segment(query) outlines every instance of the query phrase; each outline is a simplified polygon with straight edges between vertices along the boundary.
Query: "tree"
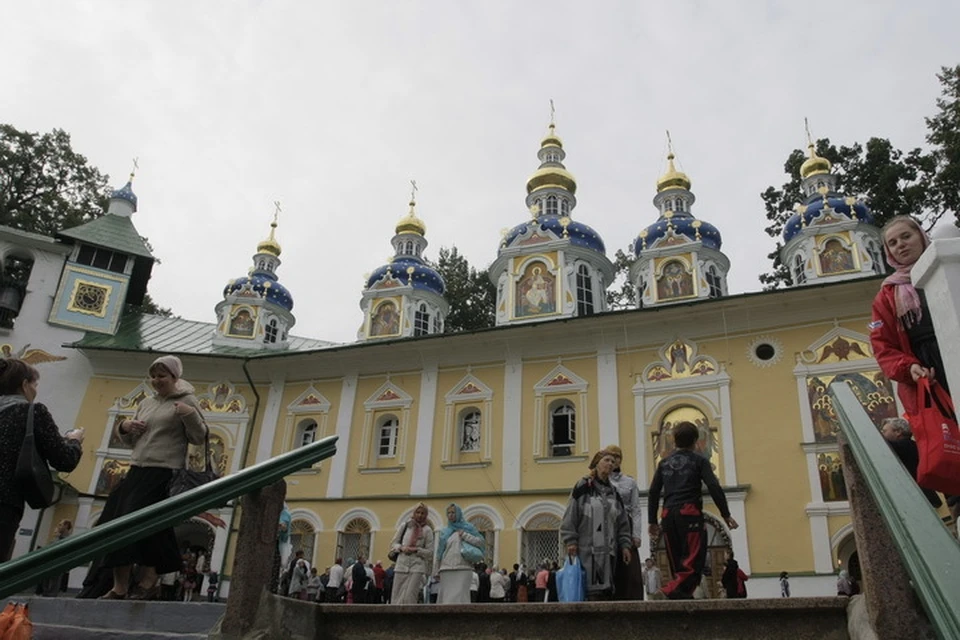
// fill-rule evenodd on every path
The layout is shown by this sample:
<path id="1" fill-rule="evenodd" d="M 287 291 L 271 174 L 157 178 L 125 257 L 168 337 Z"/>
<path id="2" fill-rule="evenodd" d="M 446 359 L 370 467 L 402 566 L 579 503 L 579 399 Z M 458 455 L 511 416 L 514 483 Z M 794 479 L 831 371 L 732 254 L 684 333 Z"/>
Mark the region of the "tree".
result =
<path id="1" fill-rule="evenodd" d="M 607 306 L 609 310 L 617 310 L 637 307 L 637 291 L 635 285 L 629 280 L 629 271 L 636 259 L 633 255 L 629 255 L 621 249 L 617 249 L 614 260 L 615 272 L 614 279 L 606 293 Z"/>
<path id="2" fill-rule="evenodd" d="M 2 124 L 0 128 L 0 224 L 49 236 L 61 229 L 77 226 L 102 215 L 107 202 L 107 176 L 88 163 L 87 159 L 72 149 L 69 134 L 59 128 L 43 134 L 20 131 L 10 125 Z"/>
<path id="3" fill-rule="evenodd" d="M 928 131 L 927 141 L 932 147 L 932 154 L 936 164 L 936 176 L 932 182 L 937 201 L 941 208 L 940 213 L 960 216 L 960 65 L 953 67 L 943 67 L 937 76 L 941 84 L 941 96 L 936 102 L 939 111 L 935 116 L 925 119 Z"/>
<path id="4" fill-rule="evenodd" d="M 495 322 L 496 289 L 489 279 L 487 270 L 478 271 L 470 265 L 455 246 L 451 249 L 440 247 L 437 269 L 443 278 L 446 286 L 445 298 L 451 306 L 445 322 L 445 332 L 449 333 L 493 327 Z"/>
<path id="5" fill-rule="evenodd" d="M 173 316 L 173 311 L 169 308 L 159 306 L 152 298 L 148 292 L 144 297 L 142 304 L 134 308 L 138 312 L 144 314 L 149 314 L 167 317 Z"/>

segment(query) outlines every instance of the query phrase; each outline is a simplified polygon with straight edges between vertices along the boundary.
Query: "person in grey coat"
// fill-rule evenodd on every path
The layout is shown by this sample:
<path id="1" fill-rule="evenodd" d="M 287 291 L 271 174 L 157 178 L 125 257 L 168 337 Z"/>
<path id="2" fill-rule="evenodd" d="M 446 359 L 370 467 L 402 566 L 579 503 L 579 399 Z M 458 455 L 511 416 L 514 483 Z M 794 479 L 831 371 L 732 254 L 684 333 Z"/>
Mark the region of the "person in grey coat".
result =
<path id="1" fill-rule="evenodd" d="M 587 576 L 587 600 L 610 600 L 614 594 L 614 572 L 617 554 L 621 556 L 625 564 L 629 564 L 632 558 L 632 543 L 630 525 L 626 511 L 615 488 L 611 483 L 610 476 L 615 466 L 615 457 L 611 452 L 603 450 L 596 454 L 590 466 L 590 475 L 579 480 L 573 489 L 560 528 L 560 536 L 569 556 L 578 556 Z"/>

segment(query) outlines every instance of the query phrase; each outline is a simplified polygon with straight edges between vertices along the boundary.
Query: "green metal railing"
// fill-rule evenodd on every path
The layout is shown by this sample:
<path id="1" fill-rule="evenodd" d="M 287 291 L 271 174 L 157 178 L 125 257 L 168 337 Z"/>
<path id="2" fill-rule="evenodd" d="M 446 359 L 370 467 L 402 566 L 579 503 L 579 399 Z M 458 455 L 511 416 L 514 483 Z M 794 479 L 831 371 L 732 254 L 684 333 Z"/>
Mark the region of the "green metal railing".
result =
<path id="1" fill-rule="evenodd" d="M 830 388 L 841 427 L 875 503 L 890 532 L 926 614 L 940 638 L 954 640 L 960 637 L 960 609 L 956 604 L 960 594 L 960 547 L 922 493 L 915 481 L 903 470 L 902 466 L 846 383 L 834 383 Z"/>
<path id="2" fill-rule="evenodd" d="M 8 596 L 110 551 L 118 549 L 163 529 L 174 526 L 191 517 L 206 510 L 223 506 L 230 500 L 265 487 L 291 474 L 332 456 L 336 453 L 337 436 L 330 436 L 321 440 L 244 469 L 197 488 L 91 529 L 84 533 L 64 539 L 56 544 L 27 554 L 17 559 L 0 565 L 0 599 Z"/>

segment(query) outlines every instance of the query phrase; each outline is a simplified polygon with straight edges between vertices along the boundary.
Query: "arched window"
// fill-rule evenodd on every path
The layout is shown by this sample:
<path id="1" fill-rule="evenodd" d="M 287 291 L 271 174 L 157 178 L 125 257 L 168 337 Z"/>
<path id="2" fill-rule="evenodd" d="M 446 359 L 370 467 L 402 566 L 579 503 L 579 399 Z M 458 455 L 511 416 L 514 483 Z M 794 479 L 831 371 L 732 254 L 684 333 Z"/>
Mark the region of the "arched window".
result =
<path id="1" fill-rule="evenodd" d="M 884 262 L 880 251 L 876 244 L 872 241 L 868 241 L 866 245 L 869 256 L 870 255 L 875 273 L 882 274 L 885 272 Z"/>
<path id="2" fill-rule="evenodd" d="M 420 336 L 427 335 L 430 331 L 430 314 L 427 305 L 421 302 L 417 307 L 414 318 L 414 336 Z"/>
<path id="3" fill-rule="evenodd" d="M 481 426 L 481 415 L 480 411 L 474 408 L 470 408 L 462 412 L 459 427 L 459 441 L 460 443 L 459 452 L 464 453 L 480 452 Z"/>
<path id="4" fill-rule="evenodd" d="M 676 211 L 679 212 L 684 212 L 685 210 L 685 201 L 681 198 L 677 198 L 676 201 Z"/>
<path id="5" fill-rule="evenodd" d="M 434 314 L 432 322 L 432 330 L 434 334 L 438 334 L 442 332 L 440 313 L 436 313 L 438 314 Z"/>
<path id="6" fill-rule="evenodd" d="M 413 255 L 413 246 L 414 246 L 413 242 L 408 240 L 406 243 L 405 248 L 405 253 L 409 255 Z"/>
<path id="7" fill-rule="evenodd" d="M 545 213 L 548 215 L 557 215 L 558 211 L 558 207 L 557 198 L 555 195 L 550 195 L 546 197 L 546 208 Z"/>
<path id="8" fill-rule="evenodd" d="M 588 267 L 581 263 L 578 267 L 576 277 L 576 292 L 577 298 L 578 316 L 590 315 L 594 313 L 594 305 L 592 283 Z"/>
<path id="9" fill-rule="evenodd" d="M 569 201 L 565 198 L 560 198 L 560 211 L 561 215 L 569 215 Z"/>
<path id="10" fill-rule="evenodd" d="M 804 266 L 804 256 L 797 254 L 794 259 L 794 285 L 801 285 L 806 283 L 806 276 Z"/>
<path id="11" fill-rule="evenodd" d="M 470 517 L 468 521 L 473 524 L 482 535 L 485 541 L 484 554 L 484 562 L 487 566 L 492 568 L 494 566 L 496 538 L 496 530 L 491 520 L 484 515 L 477 514 Z"/>
<path id="12" fill-rule="evenodd" d="M 388 416 L 382 419 L 378 432 L 378 458 L 392 458 L 396 457 L 397 449 L 397 442 L 399 427 L 398 419 L 394 416 Z"/>
<path id="13" fill-rule="evenodd" d="M 576 411 L 573 405 L 565 400 L 560 402 L 550 411 L 549 440 L 549 449 L 552 457 L 563 457 L 572 455 L 576 441 Z"/>
<path id="14" fill-rule="evenodd" d="M 709 420 L 703 412 L 692 406 L 678 406 L 671 409 L 663 416 L 657 429 L 652 435 L 654 459 L 655 464 L 673 452 L 675 448 L 673 433 L 674 427 L 681 422 L 690 422 L 698 428 L 699 437 L 694 446 L 695 451 L 709 460 L 714 471 L 718 473 L 719 455 L 719 436 L 717 428 L 710 425 Z"/>
<path id="15" fill-rule="evenodd" d="M 261 259 L 258 260 L 257 265 L 257 269 L 259 270 L 263 270 L 265 266 L 265 260 L 261 258 Z"/>
<path id="16" fill-rule="evenodd" d="M 278 334 L 279 332 L 277 318 L 271 318 L 265 327 L 264 343 L 272 344 L 277 342 Z"/>
<path id="17" fill-rule="evenodd" d="M 708 284 L 709 290 L 709 298 L 718 298 L 722 296 L 722 285 L 720 276 L 718 273 L 716 266 L 711 264 L 706 271 L 705 278 Z"/>
<path id="18" fill-rule="evenodd" d="M 316 421 L 311 419 L 301 420 L 297 427 L 295 447 L 299 448 L 313 443 L 316 439 L 318 431 L 318 425 Z"/>
<path id="19" fill-rule="evenodd" d="M 337 548 L 336 557 L 341 558 L 345 561 L 349 558 L 357 558 L 360 553 L 365 556 L 369 553 L 371 538 L 371 525 L 363 518 L 354 518 L 347 523 L 343 530 L 338 532 Z"/>
<path id="20" fill-rule="evenodd" d="M 532 518 L 522 529 L 521 548 L 521 560 L 531 571 L 545 560 L 549 562 L 557 561 L 564 554 L 560 547 L 560 539 L 559 535 L 560 519 L 551 514 L 540 514 Z"/>
<path id="21" fill-rule="evenodd" d="M 414 247 L 415 249 L 415 254 L 417 257 L 421 257 L 422 247 L 423 246 L 419 243 L 415 243 Z"/>
<path id="22" fill-rule="evenodd" d="M 293 520 L 291 524 L 289 540 L 292 546 L 292 552 L 303 551 L 305 559 L 313 565 L 314 563 L 314 552 L 316 536 L 316 532 L 313 526 L 309 522 L 302 520 Z"/>

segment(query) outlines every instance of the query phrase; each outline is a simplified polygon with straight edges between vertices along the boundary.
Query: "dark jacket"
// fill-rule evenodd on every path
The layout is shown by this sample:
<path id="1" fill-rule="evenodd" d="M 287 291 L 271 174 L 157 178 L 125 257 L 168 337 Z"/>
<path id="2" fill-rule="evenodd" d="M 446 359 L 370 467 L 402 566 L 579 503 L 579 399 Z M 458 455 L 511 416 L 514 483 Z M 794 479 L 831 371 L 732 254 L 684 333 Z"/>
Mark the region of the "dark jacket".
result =
<path id="1" fill-rule="evenodd" d="M 0 503 L 23 512 L 24 499 L 16 485 L 14 475 L 25 433 L 28 403 L 21 403 L 7 408 L 0 413 Z M 77 467 L 82 454 L 81 443 L 63 438 L 49 411 L 43 404 L 34 403 L 34 439 L 39 455 L 58 471 L 70 472 Z"/>
<path id="2" fill-rule="evenodd" d="M 919 462 L 919 454 L 916 442 L 910 438 L 903 438 L 893 441 L 887 440 L 888 444 L 897 456 L 911 477 L 916 481 Z M 940 497 L 935 491 L 921 487 L 921 489 L 927 499 L 934 508 L 939 508 L 942 504 Z"/>
<path id="3" fill-rule="evenodd" d="M 653 525 L 659 522 L 659 504 L 662 492 L 664 508 L 671 508 L 690 503 L 696 504 L 702 511 L 702 485 L 705 484 L 722 517 L 727 518 L 730 514 L 725 496 L 708 460 L 694 451 L 685 449 L 676 449 L 659 463 L 649 490 L 648 515 L 648 522 Z"/>

